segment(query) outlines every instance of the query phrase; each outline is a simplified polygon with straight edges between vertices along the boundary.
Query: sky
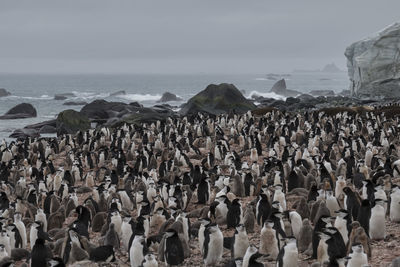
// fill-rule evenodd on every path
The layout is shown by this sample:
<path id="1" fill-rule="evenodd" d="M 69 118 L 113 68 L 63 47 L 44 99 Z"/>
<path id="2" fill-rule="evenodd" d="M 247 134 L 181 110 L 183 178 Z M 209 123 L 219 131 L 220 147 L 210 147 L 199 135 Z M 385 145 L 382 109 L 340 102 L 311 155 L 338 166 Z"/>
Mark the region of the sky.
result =
<path id="1" fill-rule="evenodd" d="M 0 0 L 0 72 L 5 73 L 206 73 L 253 73 L 290 72 L 295 69 L 320 69 L 325 65 L 333 62 L 342 69 L 346 70 L 345 48 L 352 43 L 368 36 L 399 20 L 400 0 L 288 0 L 284 1 L 268 0 L 145 0 L 141 1 L 131 0 Z"/>

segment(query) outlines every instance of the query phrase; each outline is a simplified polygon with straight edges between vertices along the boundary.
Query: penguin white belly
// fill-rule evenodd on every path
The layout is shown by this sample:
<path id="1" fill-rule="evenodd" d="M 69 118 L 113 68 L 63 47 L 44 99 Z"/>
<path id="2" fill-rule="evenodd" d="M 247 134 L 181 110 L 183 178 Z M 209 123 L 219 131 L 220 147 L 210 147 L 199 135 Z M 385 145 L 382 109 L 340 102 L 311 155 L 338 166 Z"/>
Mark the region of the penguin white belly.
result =
<path id="1" fill-rule="evenodd" d="M 198 235 L 199 245 L 200 250 L 202 255 L 203 255 L 203 251 L 204 237 L 204 233 L 205 229 L 204 225 L 201 225 L 199 229 Z"/>
<path id="2" fill-rule="evenodd" d="M 247 234 L 241 232 L 237 235 L 234 237 L 238 239 L 236 240 L 235 238 L 234 251 L 234 258 L 242 258 L 245 254 L 249 245 L 249 240 Z"/>
<path id="3" fill-rule="evenodd" d="M 37 233 L 38 233 L 37 229 L 32 227 L 30 231 L 30 244 L 31 250 L 35 244 L 37 237 Z"/>
<path id="4" fill-rule="evenodd" d="M 286 211 L 286 204 L 285 195 L 281 192 L 275 192 L 274 196 L 273 201 L 279 201 L 279 202 L 281 206 L 283 211 Z"/>
<path id="5" fill-rule="evenodd" d="M 352 253 L 348 256 L 351 257 L 347 265 L 347 267 L 361 267 L 365 265 L 368 265 L 368 259 L 366 254 L 364 253 Z"/>
<path id="6" fill-rule="evenodd" d="M 336 198 L 332 196 L 328 197 L 326 201 L 326 205 L 330 212 L 331 217 L 332 216 L 335 216 L 335 211 L 337 211 L 341 208 L 340 207 Z"/>
<path id="7" fill-rule="evenodd" d="M 143 247 L 140 243 L 136 242 L 133 242 L 131 247 L 130 250 L 130 255 L 131 267 L 138 267 L 140 266 L 142 262 L 144 257 L 143 254 Z"/>
<path id="8" fill-rule="evenodd" d="M 348 240 L 348 236 L 347 221 L 345 219 L 338 217 L 336 217 L 334 225 L 337 228 L 343 239 L 345 244 L 347 244 Z"/>
<path id="9" fill-rule="evenodd" d="M 328 247 L 325 241 L 324 240 L 320 240 L 318 247 L 317 254 L 318 263 L 319 261 L 321 264 L 325 262 L 325 261 L 329 261 L 329 257 L 327 251 Z"/>
<path id="10" fill-rule="evenodd" d="M 400 194 L 392 194 L 392 197 L 390 207 L 390 217 L 391 221 L 396 222 L 400 222 Z"/>
<path id="11" fill-rule="evenodd" d="M 208 252 L 206 257 L 204 260 L 206 266 L 211 265 L 215 265 L 221 260 L 223 252 L 223 236 L 221 231 L 209 235 L 211 236 L 210 237 L 210 238 L 208 246 Z"/>
<path id="12" fill-rule="evenodd" d="M 297 247 L 292 247 L 285 249 L 285 253 L 283 259 L 283 263 L 282 267 L 293 267 L 298 266 L 298 252 Z M 279 266 L 278 264 L 277 266 Z"/>
<path id="13" fill-rule="evenodd" d="M 131 235 L 132 235 L 132 231 L 131 226 L 129 223 L 123 222 L 121 227 L 122 239 L 123 246 L 126 251 L 128 251 L 129 247 L 129 243 Z"/>
<path id="14" fill-rule="evenodd" d="M 290 212 L 290 218 L 292 231 L 294 236 L 298 239 L 302 226 L 303 225 L 301 216 L 296 212 Z"/>
<path id="15" fill-rule="evenodd" d="M 385 212 L 384 207 L 377 205 L 375 207 L 371 209 L 371 214 L 369 230 L 369 234 L 371 239 L 376 240 L 380 240 L 385 238 L 386 229 L 385 222 Z"/>
<path id="16" fill-rule="evenodd" d="M 20 234 L 22 242 L 22 248 L 24 248 L 24 250 L 27 246 L 27 235 L 25 225 L 20 221 L 15 221 L 15 223 L 14 223 Z"/>

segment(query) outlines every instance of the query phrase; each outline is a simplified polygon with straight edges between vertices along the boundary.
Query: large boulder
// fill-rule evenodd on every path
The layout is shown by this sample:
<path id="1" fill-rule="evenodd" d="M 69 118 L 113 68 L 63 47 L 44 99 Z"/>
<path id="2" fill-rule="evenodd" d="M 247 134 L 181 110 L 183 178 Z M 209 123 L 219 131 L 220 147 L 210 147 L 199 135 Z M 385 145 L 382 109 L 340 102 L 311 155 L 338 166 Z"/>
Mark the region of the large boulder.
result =
<path id="1" fill-rule="evenodd" d="M 189 99 L 187 103 L 183 104 L 180 113 L 184 115 L 193 114 L 200 112 L 208 113 L 216 115 L 227 112 L 232 111 L 239 113 L 243 113 L 249 110 L 253 110 L 256 106 L 249 100 L 245 98 L 242 94 L 233 84 L 228 84 L 224 83 L 217 85 L 213 84 L 209 85 L 206 89 L 202 91 L 190 99 Z"/>
<path id="2" fill-rule="evenodd" d="M 172 109 L 172 108 L 165 105 L 158 105 L 154 107 L 145 107 L 136 101 L 128 104 L 120 102 L 109 102 L 105 100 L 96 100 L 86 105 L 81 109 L 80 113 L 84 115 L 92 121 L 109 126 L 117 126 L 123 123 L 145 123 L 154 122 L 157 120 L 165 121 L 169 117 L 173 117 L 177 115 Z"/>
<path id="3" fill-rule="evenodd" d="M 6 90 L 7 89 L 1 88 L 0 89 L 0 97 L 3 97 L 11 95 L 11 93 Z"/>
<path id="4" fill-rule="evenodd" d="M 347 48 L 345 52 L 347 59 L 348 74 L 350 79 L 350 88 L 352 95 L 361 97 L 365 96 L 370 97 L 400 97 L 400 91 L 400 23 L 398 22 L 391 25 L 374 35 L 363 40 L 354 43 Z"/>
<path id="5" fill-rule="evenodd" d="M 162 96 L 160 100 L 156 101 L 162 103 L 173 101 L 182 101 L 182 98 L 179 97 L 174 94 L 173 94 L 169 92 L 165 92 Z"/>
<path id="6" fill-rule="evenodd" d="M 274 84 L 270 92 L 271 92 L 287 97 L 295 97 L 300 94 L 301 94 L 300 92 L 293 90 L 287 89 L 285 79 L 281 79 Z"/>
<path id="7" fill-rule="evenodd" d="M 37 112 L 36 110 L 31 104 L 27 103 L 21 103 L 11 109 L 6 113 L 2 116 L 0 116 L 0 119 L 15 119 L 30 118 L 35 117 L 37 116 Z"/>
<path id="8" fill-rule="evenodd" d="M 65 110 L 59 113 L 56 120 L 56 127 L 57 135 L 68 134 L 73 134 L 77 132 L 78 131 L 84 131 L 90 128 L 90 122 L 88 118 L 83 114 L 77 111 L 69 109 L 70 110 Z"/>

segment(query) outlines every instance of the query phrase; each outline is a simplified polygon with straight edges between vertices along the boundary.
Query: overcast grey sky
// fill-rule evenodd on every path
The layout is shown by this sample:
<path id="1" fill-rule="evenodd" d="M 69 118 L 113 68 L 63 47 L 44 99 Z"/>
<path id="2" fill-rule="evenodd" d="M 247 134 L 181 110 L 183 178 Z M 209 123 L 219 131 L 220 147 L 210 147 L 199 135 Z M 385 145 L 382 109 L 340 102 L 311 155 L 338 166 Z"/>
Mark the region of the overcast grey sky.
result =
<path id="1" fill-rule="evenodd" d="M 327 63 L 334 62 L 344 70 L 347 63 L 343 54 L 346 47 L 353 42 L 365 37 L 400 19 L 400 0 L 288 0 L 284 1 L 270 0 L 261 1 L 253 0 L 145 0 L 141 1 L 103 0 L 70 0 L 66 1 L 50 0 L 0 0 L 0 72 L 88 72 L 113 73 L 117 72 L 138 73 L 248 73 L 289 72 L 296 68 L 307 69 L 320 68 Z"/>

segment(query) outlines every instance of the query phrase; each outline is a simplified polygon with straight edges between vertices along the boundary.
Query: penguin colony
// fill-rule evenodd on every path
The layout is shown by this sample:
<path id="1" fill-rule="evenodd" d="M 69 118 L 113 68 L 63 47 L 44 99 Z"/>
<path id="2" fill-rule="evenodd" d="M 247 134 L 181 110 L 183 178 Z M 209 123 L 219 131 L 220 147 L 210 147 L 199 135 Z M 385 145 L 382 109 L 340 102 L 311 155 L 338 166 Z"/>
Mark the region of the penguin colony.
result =
<path id="1" fill-rule="evenodd" d="M 116 129 L 100 128 L 52 139 L 26 139 L 0 144 L 0 266 L 89 266 L 94 263 L 134 267 L 179 266 L 241 266 L 245 267 L 268 266 L 288 267 L 301 266 L 339 266 L 358 267 L 371 265 L 372 243 L 389 238 L 386 224 L 400 222 L 400 189 L 397 184 L 400 177 L 400 160 L 399 119 L 371 113 L 361 115 L 344 113 L 329 115 L 319 112 L 296 114 L 273 111 L 261 116 L 251 114 L 210 116 L 204 114 L 141 125 L 124 125 Z"/>

